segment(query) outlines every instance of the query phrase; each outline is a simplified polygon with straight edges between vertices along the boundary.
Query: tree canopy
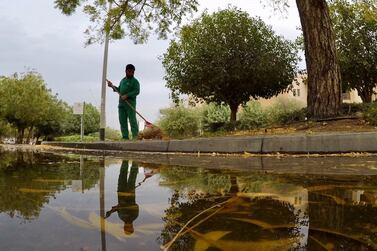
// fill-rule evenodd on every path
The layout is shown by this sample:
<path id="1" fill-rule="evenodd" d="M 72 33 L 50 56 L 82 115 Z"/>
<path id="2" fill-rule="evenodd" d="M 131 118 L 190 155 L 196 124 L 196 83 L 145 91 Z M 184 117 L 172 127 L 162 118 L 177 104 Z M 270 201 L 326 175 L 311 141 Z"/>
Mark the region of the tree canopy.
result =
<path id="1" fill-rule="evenodd" d="M 182 94 L 189 94 L 208 102 L 225 103 L 231 107 L 231 120 L 235 122 L 238 106 L 249 101 L 251 97 L 256 99 L 261 97 L 269 98 L 282 92 L 290 86 L 295 77 L 297 60 L 297 52 L 294 44 L 276 35 L 261 19 L 250 17 L 247 13 L 235 8 L 230 8 L 210 15 L 205 13 L 189 25 L 184 26 L 180 32 L 179 39 L 171 41 L 169 48 L 163 56 L 163 62 L 166 72 L 165 78 L 167 82 L 166 86 L 172 90 L 173 97 Z"/>
<path id="2" fill-rule="evenodd" d="M 15 126 L 18 130 L 18 144 L 22 139 L 26 128 L 35 126 L 45 119 L 49 105 L 50 97 L 50 92 L 46 87 L 42 78 L 38 73 L 30 72 L 19 76 L 16 73 L 13 77 L 7 78 L 3 78 L 0 82 L 0 113 L 6 120 L 8 122 Z"/>
<path id="3" fill-rule="evenodd" d="M 185 15 L 196 11 L 198 4 L 197 0 L 104 0 L 55 0 L 55 7 L 61 10 L 65 14 L 69 15 L 75 12 L 78 7 L 83 6 L 83 11 L 90 16 L 88 17 L 92 23 L 85 32 L 88 37 L 87 44 L 89 44 L 100 41 L 105 33 L 108 33 L 112 39 L 121 39 L 127 36 L 135 41 L 135 43 L 142 43 L 146 41 L 150 32 L 154 30 L 158 34 L 160 38 L 166 38 L 167 33 L 170 31 L 172 25 L 179 25 Z M 113 5 L 109 11 L 107 6 L 110 2 Z"/>
<path id="4" fill-rule="evenodd" d="M 377 1 L 361 1 L 351 2 L 344 0 L 338 0 L 333 3 L 330 8 L 336 37 L 336 44 L 339 57 L 339 62 L 341 70 L 343 86 L 347 89 L 356 89 L 364 102 L 371 102 L 373 91 L 377 84 L 377 6 Z"/>
<path id="5" fill-rule="evenodd" d="M 48 89 L 41 75 L 35 72 L 29 72 L 22 74 L 15 74 L 10 77 L 4 77 L 0 79 L 0 135 L 6 134 L 7 122 L 17 129 L 18 133 L 17 139 L 17 143 L 22 143 L 25 137 L 24 133 L 27 128 L 29 130 L 28 140 L 32 135 L 32 131 L 37 138 L 44 136 L 50 138 L 61 135 L 80 132 L 80 126 L 81 120 L 79 116 L 73 115 L 72 107 L 61 100 Z M 98 131 L 99 127 L 99 113 L 94 105 L 86 104 L 84 116 L 84 126 L 86 134 L 92 133 Z"/>
<path id="6" fill-rule="evenodd" d="M 97 108 L 93 105 L 89 103 L 85 103 L 84 110 L 83 120 L 84 128 L 84 134 L 87 135 L 91 133 L 97 132 L 99 131 L 100 123 L 100 114 Z M 81 116 L 77 115 L 73 115 L 71 110 L 71 116 L 70 121 L 71 127 L 68 133 L 80 133 L 81 120 Z"/>

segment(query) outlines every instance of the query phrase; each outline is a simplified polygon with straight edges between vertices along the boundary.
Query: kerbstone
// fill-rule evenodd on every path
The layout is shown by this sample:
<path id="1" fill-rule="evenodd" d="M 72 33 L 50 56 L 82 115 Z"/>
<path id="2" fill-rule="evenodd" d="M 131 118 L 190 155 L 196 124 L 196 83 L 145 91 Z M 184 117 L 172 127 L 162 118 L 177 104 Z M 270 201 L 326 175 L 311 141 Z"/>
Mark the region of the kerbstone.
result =
<path id="1" fill-rule="evenodd" d="M 241 153 L 245 152 L 256 153 L 260 153 L 262 144 L 262 137 L 230 137 L 228 138 L 215 138 L 205 139 L 183 140 L 171 140 L 168 148 L 168 152 L 197 152 L 210 153 L 214 152 L 219 153 Z"/>
<path id="2" fill-rule="evenodd" d="M 169 140 L 171 141 L 156 140 L 104 142 L 42 142 L 46 145 L 57 146 L 70 148 L 125 151 L 152 152 L 210 153 L 242 153 L 246 152 L 251 153 L 334 153 L 361 152 L 377 152 L 377 133 L 371 132 L 365 133 L 331 133 L 314 135 L 298 134 L 286 136 L 265 136 L 231 137 L 179 140 Z"/>

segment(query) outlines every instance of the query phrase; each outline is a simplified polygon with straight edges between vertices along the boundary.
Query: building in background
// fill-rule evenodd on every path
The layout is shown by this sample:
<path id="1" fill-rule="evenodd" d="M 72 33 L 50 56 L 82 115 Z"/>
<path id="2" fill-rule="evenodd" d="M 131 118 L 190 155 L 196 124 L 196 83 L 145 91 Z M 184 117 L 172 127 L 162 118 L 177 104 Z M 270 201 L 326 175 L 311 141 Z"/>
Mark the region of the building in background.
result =
<path id="1" fill-rule="evenodd" d="M 307 101 L 308 89 L 306 81 L 307 75 L 299 75 L 296 80 L 293 81 L 291 88 L 284 92 L 274 97 L 268 99 L 260 98 L 257 101 L 261 103 L 262 107 L 268 107 L 272 106 L 277 103 L 289 104 L 294 103 L 298 107 L 307 107 Z M 362 103 L 362 100 L 355 89 L 342 93 L 342 97 L 343 103 Z M 187 106 L 197 107 L 206 103 L 204 102 L 197 102 L 192 95 L 188 95 L 184 100 L 183 104 Z M 372 101 L 377 100 L 377 94 L 372 95 Z M 377 88 L 375 88 L 375 92 L 377 93 Z"/>
<path id="2" fill-rule="evenodd" d="M 293 102 L 297 103 L 300 107 L 307 107 L 307 100 L 308 90 L 306 80 L 306 75 L 299 75 L 297 79 L 292 83 L 292 87 L 287 91 L 275 97 L 268 99 L 257 99 L 262 105 L 263 107 L 267 107 L 272 105 L 278 102 L 283 103 Z M 362 103 L 362 100 L 355 89 L 342 93 L 342 97 L 343 103 Z M 375 93 L 372 97 L 372 101 L 375 101 L 377 99 L 377 95 Z M 377 88 L 375 88 L 375 92 L 377 92 Z"/>

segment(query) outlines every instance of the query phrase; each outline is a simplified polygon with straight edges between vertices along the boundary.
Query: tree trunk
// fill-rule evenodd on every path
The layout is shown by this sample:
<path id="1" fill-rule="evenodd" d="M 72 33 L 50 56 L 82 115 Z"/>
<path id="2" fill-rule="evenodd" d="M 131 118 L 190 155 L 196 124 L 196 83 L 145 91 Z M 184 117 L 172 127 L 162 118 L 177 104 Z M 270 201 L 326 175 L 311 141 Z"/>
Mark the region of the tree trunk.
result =
<path id="1" fill-rule="evenodd" d="M 16 144 L 21 144 L 23 143 L 24 133 L 24 128 L 20 128 L 20 127 L 16 129 L 18 130 L 17 133 Z"/>
<path id="2" fill-rule="evenodd" d="M 28 145 L 30 143 L 31 135 L 32 137 L 33 126 L 31 126 L 28 131 L 28 134 L 26 142 Z"/>
<path id="3" fill-rule="evenodd" d="M 237 181 L 237 177 L 235 176 L 231 176 L 230 178 L 231 186 L 229 192 L 230 194 L 235 195 L 240 191 Z"/>
<path id="4" fill-rule="evenodd" d="M 306 61 L 308 76 L 308 95 L 307 100 L 308 112 L 308 116 L 312 118 L 321 118 L 337 116 L 340 112 L 341 100 L 341 81 L 340 70 L 337 61 L 335 42 L 335 38 L 329 13 L 329 9 L 326 0 L 296 0 L 301 22 L 304 37 Z"/>
<path id="5" fill-rule="evenodd" d="M 231 112 L 230 122 L 236 122 L 237 117 L 237 113 L 239 104 L 229 104 Z"/>
<path id="6" fill-rule="evenodd" d="M 365 88 L 359 88 L 357 89 L 358 93 L 358 94 L 361 98 L 364 104 L 365 103 L 370 103 L 372 102 L 373 88 L 369 88 L 363 87 Z"/>

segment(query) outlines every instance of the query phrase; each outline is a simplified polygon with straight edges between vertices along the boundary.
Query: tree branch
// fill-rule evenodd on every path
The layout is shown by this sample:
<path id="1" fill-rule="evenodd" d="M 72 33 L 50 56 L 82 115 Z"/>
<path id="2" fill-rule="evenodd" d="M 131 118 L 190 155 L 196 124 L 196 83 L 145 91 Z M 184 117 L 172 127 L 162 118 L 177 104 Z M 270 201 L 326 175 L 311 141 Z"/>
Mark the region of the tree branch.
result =
<path id="1" fill-rule="evenodd" d="M 128 6 L 128 1 L 130 0 L 128 0 L 122 5 L 126 7 L 124 8 L 122 8 L 122 7 L 118 5 L 120 9 L 121 8 L 122 9 L 120 13 L 116 19 L 115 19 L 114 23 L 112 23 L 110 27 L 109 32 L 111 32 L 111 31 L 119 20 L 120 20 L 123 15 L 123 13 L 124 15 L 126 11 Z"/>

